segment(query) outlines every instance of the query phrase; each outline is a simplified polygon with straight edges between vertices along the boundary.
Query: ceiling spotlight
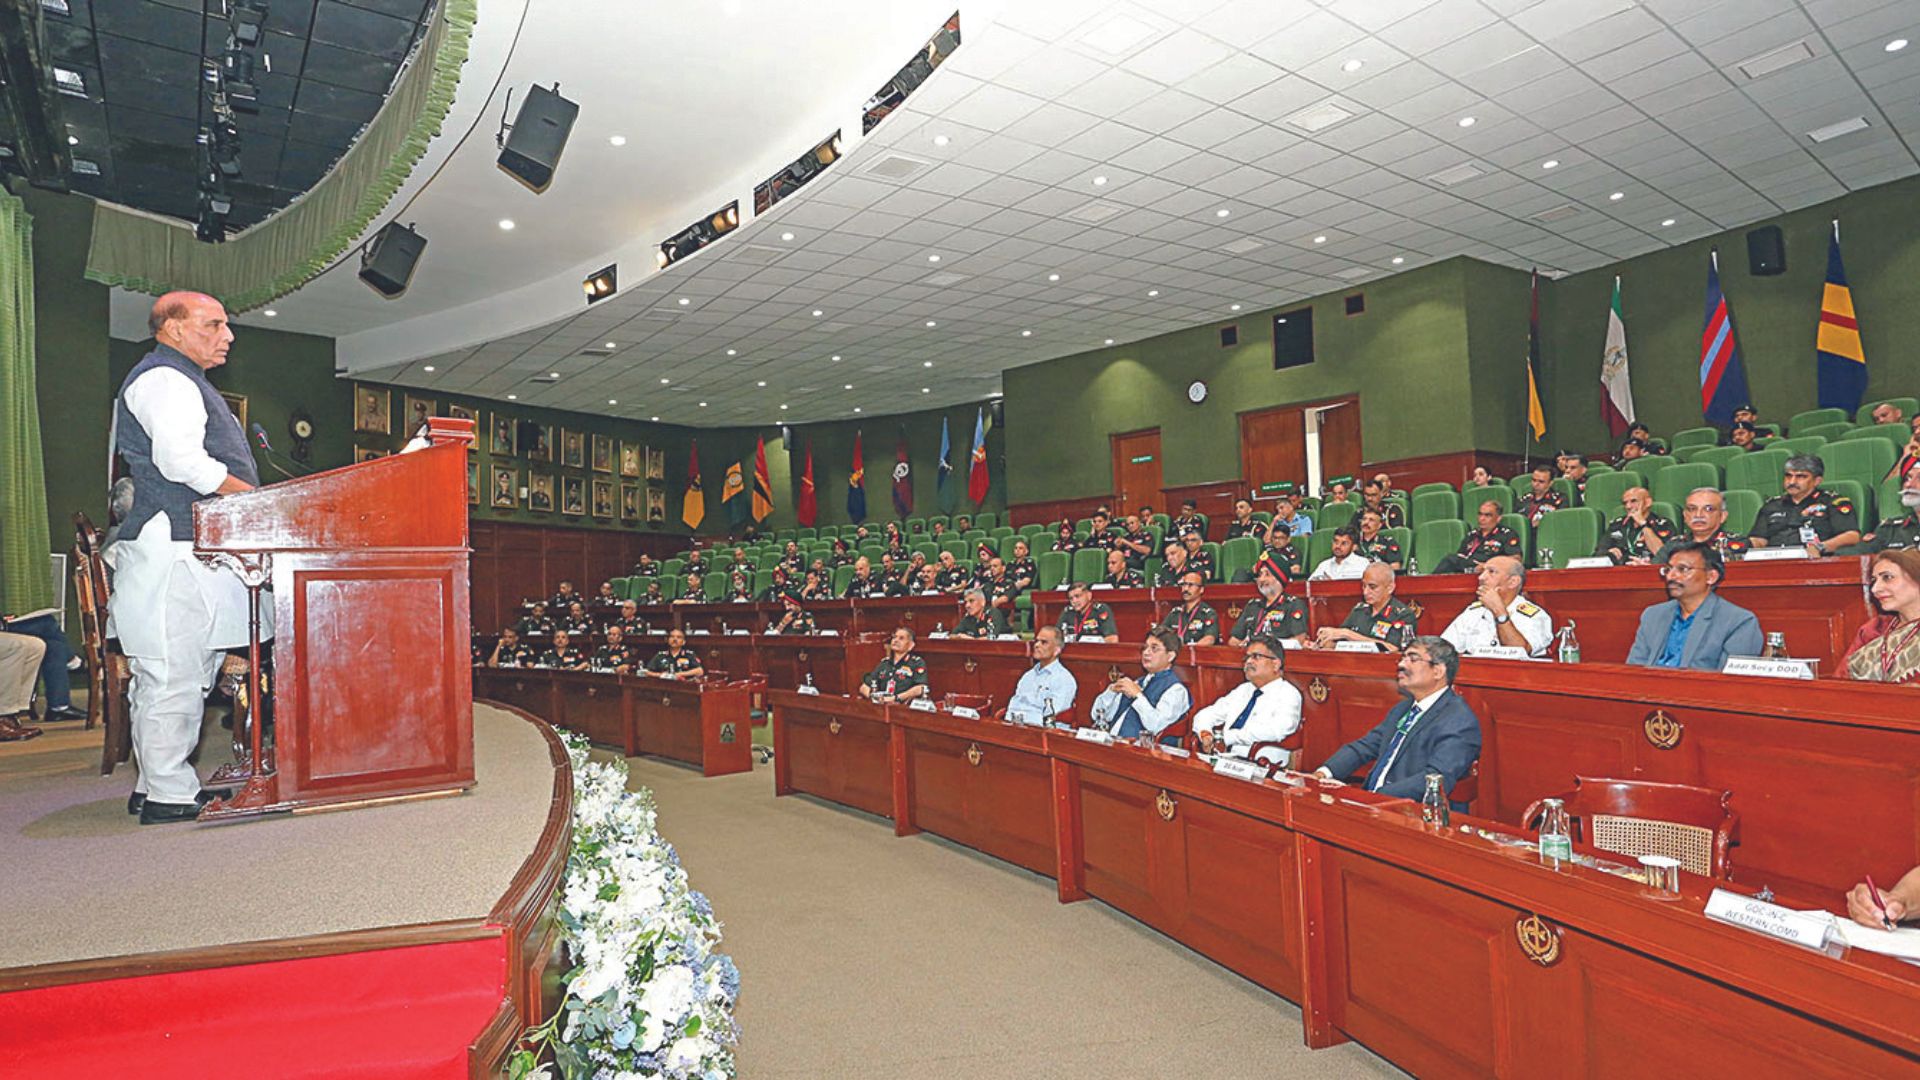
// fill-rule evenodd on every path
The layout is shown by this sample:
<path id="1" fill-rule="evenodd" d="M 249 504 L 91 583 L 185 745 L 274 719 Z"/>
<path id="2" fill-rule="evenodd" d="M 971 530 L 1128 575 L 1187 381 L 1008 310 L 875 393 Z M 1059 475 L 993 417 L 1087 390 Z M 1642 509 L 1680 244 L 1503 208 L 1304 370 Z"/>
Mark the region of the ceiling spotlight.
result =
<path id="1" fill-rule="evenodd" d="M 1345 61 L 1341 66 L 1342 71 L 1348 73 L 1353 73 L 1362 69 L 1365 65 L 1365 61 L 1359 58 L 1353 58 Z"/>
<path id="2" fill-rule="evenodd" d="M 1557 159 L 1550 159 L 1543 162 L 1541 166 L 1543 170 L 1550 170 L 1558 167 L 1560 163 Z"/>
<path id="3" fill-rule="evenodd" d="M 1242 309 L 1242 305 L 1238 303 L 1233 303 L 1235 304 L 1230 305 L 1230 311 L 1238 311 Z"/>
<path id="4" fill-rule="evenodd" d="M 617 290 L 617 263 L 595 272 L 582 281 L 587 304 L 592 304 L 613 295 Z"/>
<path id="5" fill-rule="evenodd" d="M 940 255 L 936 254 L 929 254 L 927 258 L 930 263 L 938 263 L 941 259 Z"/>
<path id="6" fill-rule="evenodd" d="M 834 362 L 838 362 L 843 358 L 838 354 L 833 354 L 830 359 Z"/>
<path id="7" fill-rule="evenodd" d="M 794 234 L 791 232 L 783 232 L 781 235 L 781 240 L 790 242 L 794 240 Z"/>
<path id="8" fill-rule="evenodd" d="M 932 360 L 923 361 L 923 368 L 930 368 L 934 366 Z"/>
<path id="9" fill-rule="evenodd" d="M 933 320 L 927 320 L 924 325 L 928 328 L 932 328 L 936 327 L 937 323 Z"/>
<path id="10" fill-rule="evenodd" d="M 616 399 L 608 399 L 607 404 L 610 405 L 617 405 L 618 403 Z"/>
<path id="11" fill-rule="evenodd" d="M 560 378 L 560 373 L 556 371 L 549 371 L 549 378 L 556 379 Z"/>
<path id="12" fill-rule="evenodd" d="M 1469 128 L 1473 126 L 1477 123 L 1476 117 L 1470 115 L 1461 117 L 1458 122 L 1458 126 L 1462 128 Z"/>
<path id="13" fill-rule="evenodd" d="M 1146 295 L 1150 298 L 1156 297 L 1160 294 L 1158 289 L 1153 289 L 1148 291 Z"/>
<path id="14" fill-rule="evenodd" d="M 1046 279 L 1050 282 L 1058 282 L 1061 276 L 1057 273 L 1050 273 Z"/>
<path id="15" fill-rule="evenodd" d="M 269 318 L 277 316 L 277 311 L 274 309 L 264 309 L 263 314 Z"/>
<path id="16" fill-rule="evenodd" d="M 605 348 L 610 349 L 615 349 L 619 347 L 616 342 L 609 341 L 605 343 Z"/>
<path id="17" fill-rule="evenodd" d="M 650 420 L 655 422 L 659 421 L 659 416 L 650 416 Z"/>
<path id="18" fill-rule="evenodd" d="M 757 387 L 764 388 L 769 384 L 764 380 L 757 381 Z"/>
<path id="19" fill-rule="evenodd" d="M 1615 191 L 1609 195 L 1609 201 L 1621 201 L 1624 197 L 1624 192 Z"/>
<path id="20" fill-rule="evenodd" d="M 66 140 L 70 146 L 77 146 L 80 141 L 77 136 L 69 135 Z"/>
<path id="21" fill-rule="evenodd" d="M 1312 238 L 1312 242 L 1315 244 L 1322 244 L 1326 242 L 1327 238 L 1325 235 L 1317 235 Z"/>
<path id="22" fill-rule="evenodd" d="M 1229 216 L 1231 212 L 1229 208 L 1221 208 L 1215 211 L 1215 213 L 1217 218 L 1225 218 Z"/>
<path id="23" fill-rule="evenodd" d="M 698 402 L 698 406 L 703 408 L 708 406 L 708 404 L 705 400 L 700 402 Z"/>
<path id="24" fill-rule="evenodd" d="M 852 384 L 844 384 L 843 389 L 849 391 L 853 389 Z"/>
<path id="25" fill-rule="evenodd" d="M 1032 330 L 1022 330 L 1021 335 L 1023 338 L 1032 336 Z"/>
<path id="26" fill-rule="evenodd" d="M 436 371 L 435 365 L 424 365 L 422 370 L 428 373 L 432 373 Z"/>
<path id="27" fill-rule="evenodd" d="M 517 400 L 517 394 L 511 394 L 506 395 L 508 401 Z"/>
<path id="28" fill-rule="evenodd" d="M 1661 225 L 1663 227 L 1670 227 L 1676 224 L 1676 219 L 1669 218 L 1662 220 Z"/>
<path id="29" fill-rule="evenodd" d="M 922 394 L 930 393 L 930 388 L 924 387 L 920 389 Z"/>
<path id="30" fill-rule="evenodd" d="M 788 409 L 788 405 L 784 403 L 779 406 L 780 410 L 785 411 Z"/>
<path id="31" fill-rule="evenodd" d="M 861 407 L 856 406 L 851 410 L 855 413 L 861 413 L 862 411 Z"/>
<path id="32" fill-rule="evenodd" d="M 935 146 L 942 147 L 949 145 L 951 139 L 947 136 L 942 134 L 934 136 L 933 142 Z"/>
<path id="33" fill-rule="evenodd" d="M 1404 257 L 1395 256 L 1391 261 L 1392 265 L 1400 265 L 1404 263 Z"/>
<path id="34" fill-rule="evenodd" d="M 1884 51 L 1891 53 L 1900 51 L 1907 47 L 1909 43 L 1907 38 L 1897 38 L 1888 42 L 1884 47 Z"/>
<path id="35" fill-rule="evenodd" d="M 1097 175 L 1092 178 L 1092 184 L 1097 187 L 1106 185 L 1108 181 L 1107 177 L 1103 175 Z"/>
<path id="36" fill-rule="evenodd" d="M 660 377 L 659 382 L 663 385 L 669 384 L 669 378 L 665 377 Z"/>
<path id="37" fill-rule="evenodd" d="M 690 298 L 682 297 L 677 301 L 680 306 L 686 306 L 690 305 Z"/>
<path id="38" fill-rule="evenodd" d="M 613 146 L 617 147 L 624 146 L 627 140 L 624 135 L 613 135 L 609 137 L 609 143 Z"/>
<path id="39" fill-rule="evenodd" d="M 1109 338 L 1104 339 L 1104 345 L 1111 346 L 1115 343 L 1115 339 Z"/>
<path id="40" fill-rule="evenodd" d="M 512 231 L 515 227 L 515 222 L 511 219 L 500 219 L 497 226 L 504 231 Z"/>
<path id="41" fill-rule="evenodd" d="M 822 309 L 813 309 L 811 313 L 812 317 L 821 317 L 824 313 Z"/>
<path id="42" fill-rule="evenodd" d="M 726 350 L 726 355 L 730 357 L 737 355 L 737 350 L 730 348 Z"/>

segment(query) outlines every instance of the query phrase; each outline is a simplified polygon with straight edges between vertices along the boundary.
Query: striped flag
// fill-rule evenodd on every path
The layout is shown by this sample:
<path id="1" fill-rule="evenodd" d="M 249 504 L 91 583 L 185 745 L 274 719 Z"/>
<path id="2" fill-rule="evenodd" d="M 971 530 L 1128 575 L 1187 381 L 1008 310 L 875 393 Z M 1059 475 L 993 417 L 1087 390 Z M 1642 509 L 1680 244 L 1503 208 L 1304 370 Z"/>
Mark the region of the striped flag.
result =
<path id="1" fill-rule="evenodd" d="M 987 496 L 990 484 L 985 438 L 986 429 L 984 408 L 977 411 L 976 428 L 970 462 L 968 497 L 976 504 L 983 503 Z"/>
<path id="2" fill-rule="evenodd" d="M 812 449 L 810 440 L 807 447 L 800 494 L 798 498 L 796 510 L 797 520 L 801 527 L 815 527 L 817 519 L 817 494 L 815 486 Z"/>
<path id="3" fill-rule="evenodd" d="M 1528 426 L 1535 442 L 1542 440 L 1546 431 L 1546 422 L 1539 385 L 1540 353 L 1539 295 L 1538 286 L 1539 274 L 1536 268 L 1531 277 L 1530 314 L 1527 357 L 1528 409 Z"/>
<path id="4" fill-rule="evenodd" d="M 691 529 L 697 529 L 704 519 L 705 509 L 701 475 L 698 461 L 697 440 L 691 445 L 687 488 L 684 493 L 682 520 Z"/>
<path id="5" fill-rule="evenodd" d="M 937 504 L 941 513 L 950 514 L 954 511 L 957 501 L 958 482 L 949 486 L 948 479 L 953 470 L 948 418 L 943 416 L 940 447 L 937 472 Z"/>
<path id="6" fill-rule="evenodd" d="M 1859 408 L 1867 385 L 1867 370 L 1863 347 L 1859 336 L 1854 307 L 1842 261 L 1837 218 L 1830 239 L 1827 271 L 1816 338 L 1818 403 L 1821 408 L 1843 408 L 1851 414 Z"/>
<path id="7" fill-rule="evenodd" d="M 867 512 L 864 484 L 863 441 L 861 432 L 857 430 L 847 494 L 846 504 L 849 520 L 857 524 L 865 519 Z"/>
<path id="8" fill-rule="evenodd" d="M 1612 436 L 1618 437 L 1626 433 L 1635 417 L 1628 367 L 1628 357 L 1622 309 L 1620 277 L 1616 276 L 1608 320 L 1600 379 L 1602 391 L 1601 412 Z"/>
<path id="9" fill-rule="evenodd" d="M 773 512 L 773 506 L 769 466 L 765 452 L 764 436 L 758 440 L 754 472 L 751 511 L 753 519 L 757 522 L 762 521 Z"/>
<path id="10" fill-rule="evenodd" d="M 1735 409 L 1750 402 L 1750 394 L 1727 303 L 1719 282 L 1716 249 L 1711 255 L 1707 287 L 1699 369 L 1701 399 L 1704 417 L 1711 423 L 1730 424 Z"/>

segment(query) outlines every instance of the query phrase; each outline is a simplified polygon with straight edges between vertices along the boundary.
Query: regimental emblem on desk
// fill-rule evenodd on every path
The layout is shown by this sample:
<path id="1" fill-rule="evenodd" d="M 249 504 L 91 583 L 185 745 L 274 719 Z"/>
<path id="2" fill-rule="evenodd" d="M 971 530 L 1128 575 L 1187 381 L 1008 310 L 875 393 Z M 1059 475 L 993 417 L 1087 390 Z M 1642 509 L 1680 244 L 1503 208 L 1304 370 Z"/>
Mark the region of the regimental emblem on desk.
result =
<path id="1" fill-rule="evenodd" d="M 1177 809 L 1176 801 L 1166 789 L 1159 789 L 1155 799 L 1155 806 L 1159 816 L 1164 821 L 1171 822 L 1175 817 Z"/>
<path id="2" fill-rule="evenodd" d="M 732 722 L 723 722 L 720 727 L 719 734 L 719 743 L 729 745 L 736 742 L 736 725 Z"/>
<path id="3" fill-rule="evenodd" d="M 1536 914 L 1516 920 L 1515 928 L 1516 940 L 1521 950 L 1529 959 L 1543 967 L 1549 967 L 1557 963 L 1561 955 L 1561 944 L 1559 930 Z"/>
<path id="4" fill-rule="evenodd" d="M 978 742 L 970 743 L 966 753 L 966 757 L 970 765 L 977 767 L 982 763 L 984 756 Z"/>
<path id="5" fill-rule="evenodd" d="M 663 693 L 660 699 L 660 704 L 664 707 L 671 707 L 673 703 L 673 698 L 668 694 Z"/>
<path id="6" fill-rule="evenodd" d="M 1416 618 L 1424 616 L 1424 605 L 1417 601 L 1408 601 L 1406 605 L 1411 612 Z"/>
<path id="7" fill-rule="evenodd" d="M 1329 688 L 1322 678 L 1316 675 L 1309 684 L 1308 691 L 1309 698 L 1317 704 L 1324 704 L 1329 698 Z"/>
<path id="8" fill-rule="evenodd" d="M 805 664 L 809 662 L 809 656 L 808 651 L 804 650 L 797 650 L 795 655 L 798 663 Z"/>
<path id="9" fill-rule="evenodd" d="M 1244 605 L 1238 604 L 1230 605 L 1228 613 L 1230 618 L 1237 620 L 1242 614 L 1244 610 Z"/>
<path id="10" fill-rule="evenodd" d="M 828 729 L 830 734 L 837 735 L 842 729 L 841 721 L 837 718 L 829 720 Z"/>
<path id="11" fill-rule="evenodd" d="M 1662 709 L 1656 709 L 1647 715 L 1643 723 L 1644 734 L 1651 745 L 1659 749 L 1670 750 L 1674 748 L 1680 743 L 1684 730 L 1684 725 L 1670 716 Z"/>
<path id="12" fill-rule="evenodd" d="M 964 660 L 963 667 L 966 672 L 971 673 L 977 671 L 978 663 L 974 657 L 970 656 Z"/>

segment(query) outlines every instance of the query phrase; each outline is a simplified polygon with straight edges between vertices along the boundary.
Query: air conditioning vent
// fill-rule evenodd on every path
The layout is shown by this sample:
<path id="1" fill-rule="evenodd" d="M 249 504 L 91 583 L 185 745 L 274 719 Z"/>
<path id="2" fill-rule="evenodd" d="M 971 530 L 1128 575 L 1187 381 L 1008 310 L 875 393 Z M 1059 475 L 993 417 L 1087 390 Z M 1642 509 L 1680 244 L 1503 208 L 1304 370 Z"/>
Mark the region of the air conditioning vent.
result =
<path id="1" fill-rule="evenodd" d="M 1470 161 L 1432 174 L 1427 177 L 1430 182 L 1443 186 L 1455 186 L 1486 174 Z"/>
<path id="2" fill-rule="evenodd" d="M 1070 220 L 1088 224 L 1097 224 L 1123 213 L 1126 208 L 1112 203 L 1097 200 L 1082 205 L 1064 213 L 1062 216 Z"/>
<path id="3" fill-rule="evenodd" d="M 1284 123 L 1306 133 L 1316 133 L 1353 117 L 1357 114 L 1333 101 L 1327 101 L 1300 111 L 1285 119 Z"/>
<path id="4" fill-rule="evenodd" d="M 1582 210 L 1579 206 L 1572 204 L 1565 204 L 1530 215 L 1531 219 L 1542 224 L 1556 223 L 1581 214 Z"/>
<path id="5" fill-rule="evenodd" d="M 895 152 L 889 152 L 861 170 L 863 174 L 890 181 L 901 182 L 911 179 L 931 166 L 931 161 L 915 158 Z"/>

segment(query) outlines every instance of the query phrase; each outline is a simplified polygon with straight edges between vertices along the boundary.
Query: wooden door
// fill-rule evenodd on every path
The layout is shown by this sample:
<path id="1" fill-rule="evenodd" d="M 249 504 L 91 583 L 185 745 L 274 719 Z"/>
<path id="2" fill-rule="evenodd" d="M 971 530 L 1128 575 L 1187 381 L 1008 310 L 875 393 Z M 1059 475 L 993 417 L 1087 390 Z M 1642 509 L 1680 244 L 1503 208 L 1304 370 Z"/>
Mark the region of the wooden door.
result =
<path id="1" fill-rule="evenodd" d="M 1347 475 L 1360 476 L 1364 460 L 1361 436 L 1360 400 L 1356 397 L 1334 408 L 1329 408 L 1322 412 L 1319 425 L 1321 473 L 1323 478 Z"/>
<path id="2" fill-rule="evenodd" d="M 1258 494 L 1263 484 L 1288 481 L 1304 489 L 1306 477 L 1305 407 L 1294 405 L 1246 412 L 1239 415 L 1241 475 L 1245 487 Z"/>
<path id="3" fill-rule="evenodd" d="M 1110 436 L 1115 504 L 1112 510 L 1121 516 L 1143 505 L 1152 505 L 1157 511 L 1165 512 L 1162 496 L 1161 432 L 1158 428 Z"/>

